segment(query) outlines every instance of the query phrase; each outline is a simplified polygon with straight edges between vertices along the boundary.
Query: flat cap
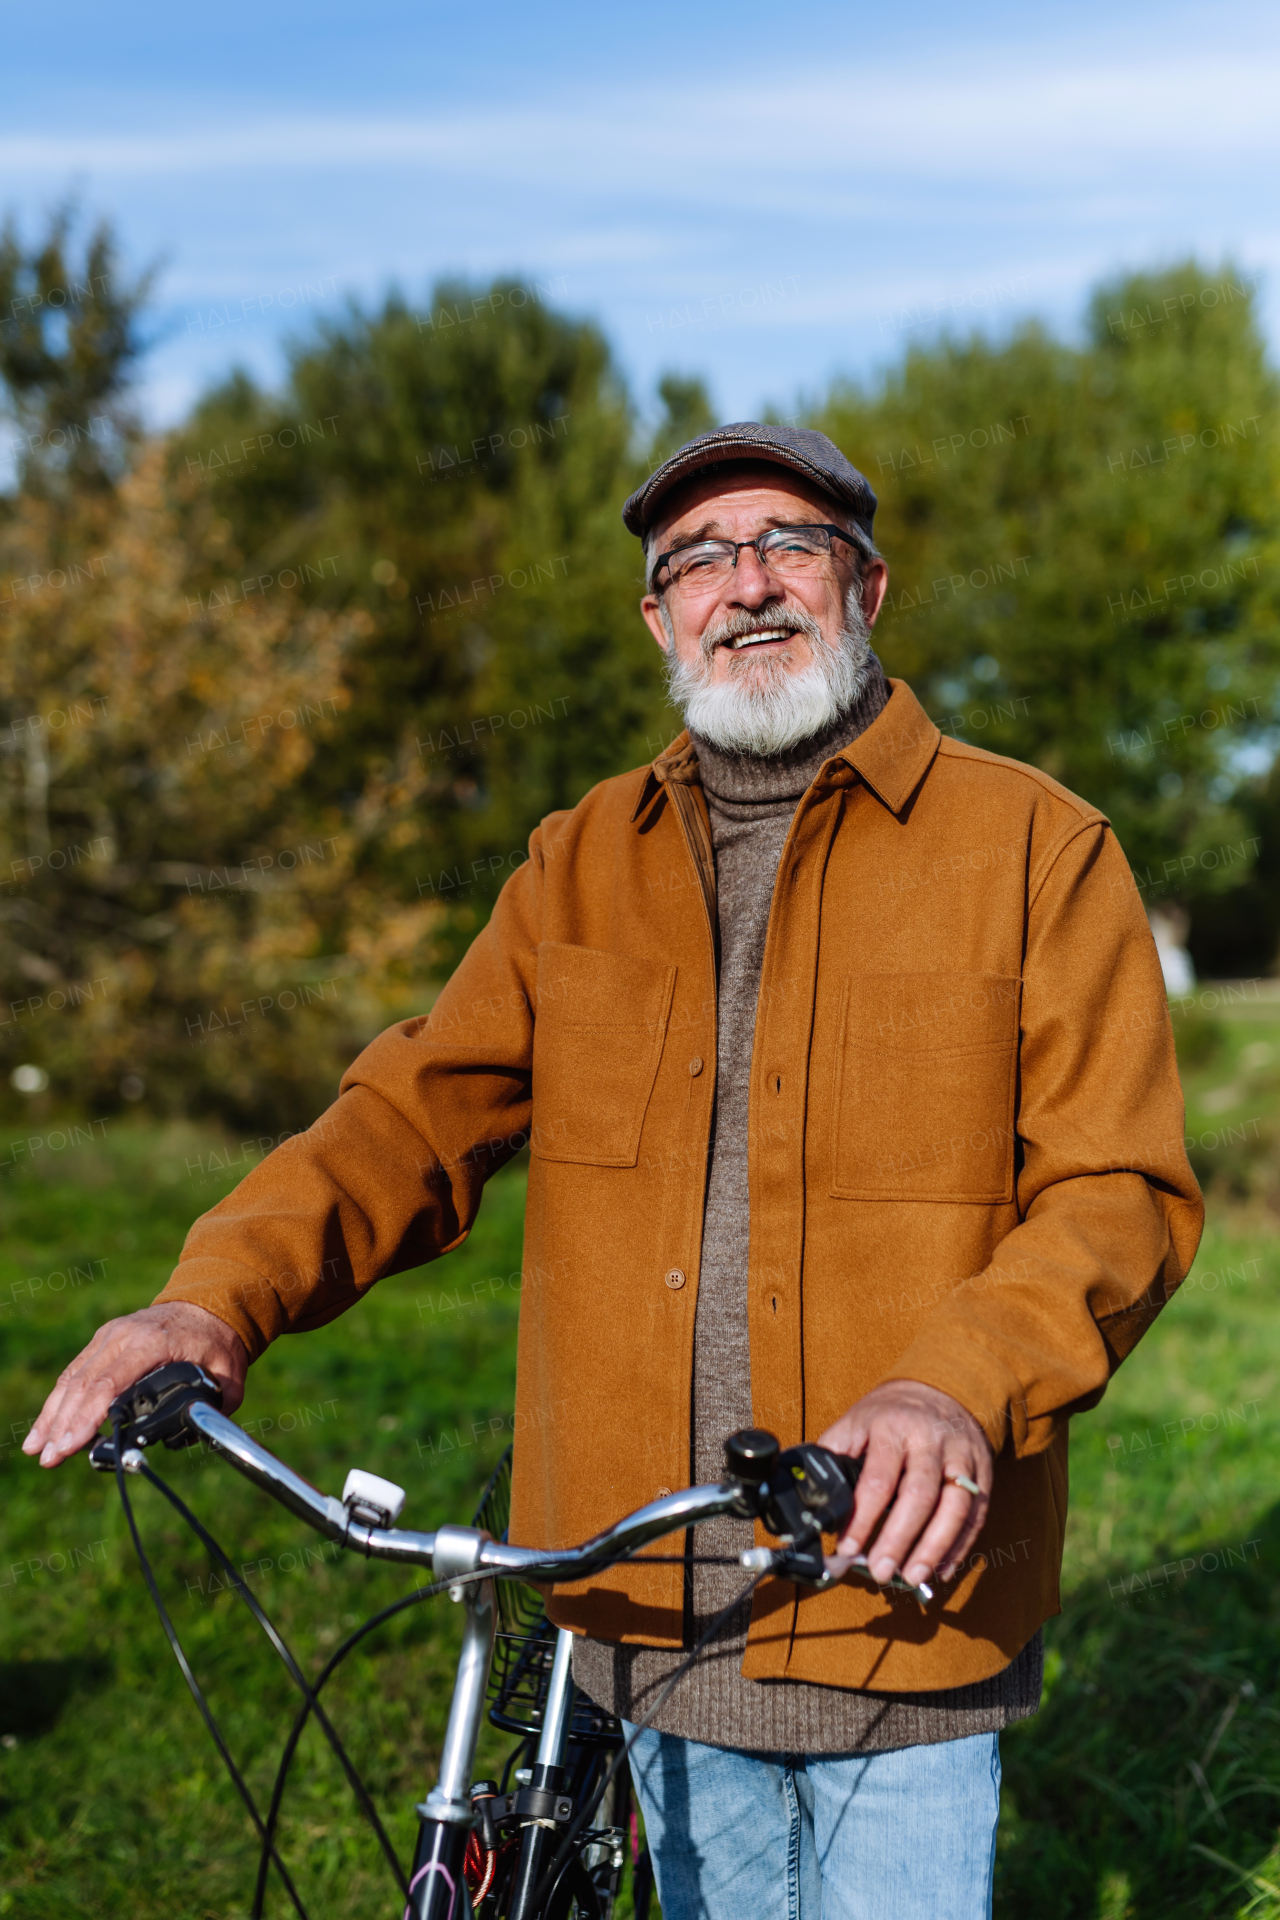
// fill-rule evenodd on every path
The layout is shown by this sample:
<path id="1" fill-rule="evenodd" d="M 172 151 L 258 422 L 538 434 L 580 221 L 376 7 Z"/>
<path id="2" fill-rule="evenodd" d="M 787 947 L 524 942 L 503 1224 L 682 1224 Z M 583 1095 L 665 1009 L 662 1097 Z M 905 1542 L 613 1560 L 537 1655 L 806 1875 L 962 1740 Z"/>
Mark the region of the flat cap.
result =
<path id="1" fill-rule="evenodd" d="M 622 516 L 627 529 L 643 539 L 657 515 L 659 504 L 668 493 L 706 468 L 728 462 L 754 461 L 773 462 L 795 471 L 842 505 L 870 540 L 877 501 L 869 483 L 827 436 L 816 430 L 742 422 L 718 428 L 694 438 L 664 461 L 626 501 Z"/>

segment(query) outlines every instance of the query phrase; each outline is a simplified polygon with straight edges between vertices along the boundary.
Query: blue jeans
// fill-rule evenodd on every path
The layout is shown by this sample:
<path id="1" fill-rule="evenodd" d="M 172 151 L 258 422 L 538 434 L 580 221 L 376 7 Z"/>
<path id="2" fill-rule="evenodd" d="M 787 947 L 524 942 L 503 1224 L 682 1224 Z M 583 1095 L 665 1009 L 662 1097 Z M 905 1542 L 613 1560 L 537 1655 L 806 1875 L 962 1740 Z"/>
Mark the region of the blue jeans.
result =
<path id="1" fill-rule="evenodd" d="M 998 1736 L 994 1733 L 855 1756 L 794 1758 L 720 1749 L 645 1729 L 631 1752 L 631 1766 L 654 1864 L 663 1920 L 986 1920 L 991 1913 L 1000 1780 Z"/>

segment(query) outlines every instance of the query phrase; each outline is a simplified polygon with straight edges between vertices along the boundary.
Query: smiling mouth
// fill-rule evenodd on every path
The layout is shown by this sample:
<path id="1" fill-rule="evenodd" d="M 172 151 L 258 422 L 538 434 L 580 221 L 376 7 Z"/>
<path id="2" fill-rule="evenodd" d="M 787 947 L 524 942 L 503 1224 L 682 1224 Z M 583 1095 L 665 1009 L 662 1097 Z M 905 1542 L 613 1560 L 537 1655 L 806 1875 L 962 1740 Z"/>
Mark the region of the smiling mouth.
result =
<path id="1" fill-rule="evenodd" d="M 772 643 L 785 643 L 794 639 L 797 629 L 766 628 L 735 636 L 722 643 L 732 650 L 741 650 L 758 645 Z"/>

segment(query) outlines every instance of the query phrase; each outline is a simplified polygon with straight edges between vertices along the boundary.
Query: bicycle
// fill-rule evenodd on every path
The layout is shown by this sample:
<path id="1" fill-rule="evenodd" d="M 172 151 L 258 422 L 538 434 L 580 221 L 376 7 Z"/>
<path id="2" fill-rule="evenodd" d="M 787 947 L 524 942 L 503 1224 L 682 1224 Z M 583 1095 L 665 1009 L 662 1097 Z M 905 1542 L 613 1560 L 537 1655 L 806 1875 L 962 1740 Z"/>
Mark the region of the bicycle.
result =
<path id="1" fill-rule="evenodd" d="M 200 1367 L 179 1361 L 154 1370 L 111 1404 L 111 1437 L 100 1437 L 89 1450 L 92 1468 L 113 1472 L 142 1572 L 183 1677 L 258 1832 L 261 1852 L 252 1914 L 261 1920 L 272 1866 L 301 1920 L 307 1913 L 275 1841 L 279 1813 L 292 1758 L 313 1715 L 342 1767 L 405 1898 L 404 1920 L 608 1920 L 617 1899 L 631 1836 L 635 1916 L 646 1920 L 653 1877 L 631 1834 L 629 1777 L 623 1765 L 636 1734 L 653 1718 L 702 1650 L 768 1573 L 820 1591 L 850 1571 L 875 1586 L 864 1558 L 834 1575 L 823 1554 L 822 1535 L 839 1532 L 850 1514 L 860 1463 L 808 1442 L 784 1450 L 770 1433 L 750 1428 L 728 1437 L 723 1481 L 675 1492 L 644 1506 L 578 1547 L 546 1552 L 506 1542 L 510 1450 L 486 1488 L 472 1526 L 447 1525 L 427 1534 L 396 1528 L 407 1495 L 393 1483 L 357 1468 L 348 1473 L 341 1501 L 318 1491 L 221 1412 L 221 1389 Z M 739 1558 L 748 1580 L 664 1685 L 629 1743 L 618 1720 L 576 1693 L 570 1672 L 571 1633 L 550 1626 L 536 1588 L 599 1574 L 663 1538 L 725 1514 L 758 1519 L 779 1544 L 749 1548 Z M 366 1556 L 430 1568 L 435 1579 L 374 1615 L 340 1644 L 312 1684 L 223 1550 L 144 1457 L 149 1446 L 181 1447 L 201 1442 L 321 1534 Z M 407 1875 L 319 1697 L 331 1675 L 361 1640 L 400 1611 L 445 1591 L 464 1608 L 463 1635 L 437 1783 L 415 1809 L 420 1826 L 413 1864 Z M 267 1635 L 303 1698 L 281 1758 L 265 1819 L 230 1753 L 177 1637 L 140 1538 L 125 1476 L 141 1476 L 160 1491 L 202 1541 Z M 493 1725 L 520 1736 L 500 1781 L 471 1779 L 485 1702 Z M 890 1585 L 925 1604 L 933 1593 L 896 1577 Z"/>

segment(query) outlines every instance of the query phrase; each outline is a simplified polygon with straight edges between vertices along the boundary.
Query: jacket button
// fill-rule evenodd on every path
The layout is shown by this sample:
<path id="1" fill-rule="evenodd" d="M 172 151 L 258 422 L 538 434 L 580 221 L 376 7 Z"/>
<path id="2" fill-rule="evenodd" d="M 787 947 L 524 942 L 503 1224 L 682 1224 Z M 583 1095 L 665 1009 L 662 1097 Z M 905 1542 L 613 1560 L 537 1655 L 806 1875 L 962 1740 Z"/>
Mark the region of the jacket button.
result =
<path id="1" fill-rule="evenodd" d="M 684 1287 L 686 1283 L 686 1273 L 677 1267 L 673 1267 L 665 1274 L 665 1283 L 669 1289 L 677 1290 Z"/>
<path id="2" fill-rule="evenodd" d="M 671 1496 L 672 1489 L 668 1487 L 660 1487 L 655 1491 L 654 1500 L 660 1500 Z"/>
<path id="3" fill-rule="evenodd" d="M 695 1077 L 701 1074 L 704 1063 L 702 1057 L 696 1055 L 689 1061 L 689 1069 L 690 1075 Z"/>

